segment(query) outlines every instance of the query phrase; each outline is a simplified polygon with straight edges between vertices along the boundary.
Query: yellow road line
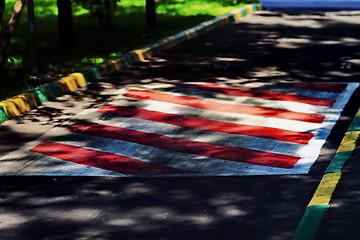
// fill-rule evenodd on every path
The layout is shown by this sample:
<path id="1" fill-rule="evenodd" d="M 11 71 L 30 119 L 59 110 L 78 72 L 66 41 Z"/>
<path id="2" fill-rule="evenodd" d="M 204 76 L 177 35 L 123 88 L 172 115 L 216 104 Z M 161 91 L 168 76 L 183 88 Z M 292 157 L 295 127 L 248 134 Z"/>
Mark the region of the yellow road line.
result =
<path id="1" fill-rule="evenodd" d="M 359 137 L 360 133 L 360 131 L 352 131 L 350 132 L 346 132 L 346 133 L 341 143 L 339 149 L 338 147 L 337 153 L 340 152 L 345 152 L 350 151 L 350 152 L 354 150 L 356 146 L 356 142 Z"/>
<path id="2" fill-rule="evenodd" d="M 313 196 L 313 197 L 307 207 L 311 206 L 316 205 L 329 205 L 331 198 L 332 195 L 342 175 L 342 173 L 338 172 L 334 173 L 329 173 L 324 175 L 318 187 Z"/>

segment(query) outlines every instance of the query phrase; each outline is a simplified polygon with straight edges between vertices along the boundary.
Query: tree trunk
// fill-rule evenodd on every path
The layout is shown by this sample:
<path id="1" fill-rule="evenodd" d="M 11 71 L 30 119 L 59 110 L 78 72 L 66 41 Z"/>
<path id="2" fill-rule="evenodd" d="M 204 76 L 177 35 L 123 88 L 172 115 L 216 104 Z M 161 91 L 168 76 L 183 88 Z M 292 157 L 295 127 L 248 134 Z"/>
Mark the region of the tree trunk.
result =
<path id="1" fill-rule="evenodd" d="M 112 7 L 111 0 L 106 0 L 101 4 L 105 4 L 104 5 L 103 11 L 99 11 L 98 16 L 100 28 L 103 30 L 112 30 L 114 26 L 113 21 L 113 11 Z M 99 6 L 100 9 L 103 6 Z"/>
<path id="2" fill-rule="evenodd" d="M 146 0 L 146 12 L 147 24 L 149 28 L 156 28 L 157 26 L 156 9 L 156 5 L 155 0 Z"/>
<path id="3" fill-rule="evenodd" d="M 0 0 L 0 37 L 1 35 L 2 28 L 3 22 L 3 18 L 5 7 L 5 0 Z"/>
<path id="4" fill-rule="evenodd" d="M 114 25 L 113 24 L 113 18 L 111 6 L 111 2 L 110 0 L 106 0 L 105 3 L 105 20 L 106 28 L 110 30 L 113 29 Z"/>
<path id="5" fill-rule="evenodd" d="M 14 6 L 14 10 L 6 29 L 0 40 L 0 66 L 1 66 L 5 63 L 6 59 L 6 51 L 10 43 L 11 39 L 20 19 L 23 10 L 25 5 L 26 0 L 18 0 Z"/>
<path id="6" fill-rule="evenodd" d="M 34 4 L 34 0 L 27 0 L 28 23 L 29 37 L 29 51 L 31 68 L 31 72 L 35 75 L 38 71 L 37 66 L 36 45 L 36 41 L 37 42 L 36 38 L 35 25 L 35 17 Z"/>
<path id="7" fill-rule="evenodd" d="M 58 14 L 58 27 L 61 45 L 67 47 L 65 46 L 70 46 L 75 44 L 75 36 L 74 32 L 73 23 L 72 9 L 71 0 L 57 0 Z"/>

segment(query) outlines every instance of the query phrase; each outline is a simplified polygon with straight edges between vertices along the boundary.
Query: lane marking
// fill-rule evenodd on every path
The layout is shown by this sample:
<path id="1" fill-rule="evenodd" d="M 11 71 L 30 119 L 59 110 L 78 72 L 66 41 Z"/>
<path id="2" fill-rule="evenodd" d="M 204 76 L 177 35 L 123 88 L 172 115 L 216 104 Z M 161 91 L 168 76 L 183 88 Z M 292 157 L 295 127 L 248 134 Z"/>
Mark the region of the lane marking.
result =
<path id="1" fill-rule="evenodd" d="M 176 176 L 226 176 L 306 174 L 317 158 L 321 148 L 349 98 L 359 84 L 349 83 L 342 93 L 318 91 L 262 83 L 258 84 L 253 83 L 254 92 L 245 92 L 245 96 L 231 96 L 241 94 L 242 89 L 250 89 L 247 83 L 236 93 L 236 87 L 223 85 L 225 92 L 211 91 L 218 84 L 191 83 L 209 87 L 201 89 L 171 84 L 153 84 L 138 86 L 129 86 L 120 90 L 108 105 L 101 108 L 88 109 L 77 115 L 62 127 L 54 129 L 35 142 L 12 154 L 7 155 L 0 162 L 0 171 L 5 175 L 45 175 L 98 176 L 103 175 L 128 177 L 137 176 L 151 176 L 153 173 L 137 172 L 134 165 L 130 166 L 132 173 L 125 173 L 113 166 L 110 159 L 104 160 L 104 166 L 99 164 L 102 160 L 96 156 L 108 155 L 114 157 L 119 156 L 150 164 L 172 168 L 167 172 L 154 173 L 153 177 Z M 291 114 L 306 113 L 306 117 L 316 115 L 325 117 L 322 123 L 318 123 L 279 118 L 278 110 Z M 150 98 L 145 94 L 141 99 L 125 96 L 132 91 L 160 94 L 166 101 Z M 214 103 L 221 105 L 225 108 L 241 107 L 236 114 L 232 111 L 214 111 Z M 328 103 L 333 102 L 332 106 L 315 105 L 317 100 L 302 96 L 324 98 Z M 89 159 L 76 163 L 78 153 L 87 154 L 88 150 L 93 153 Z M 285 94 L 300 95 L 299 99 L 314 100 L 313 104 L 298 102 L 296 98 Z M 274 97 L 264 94 L 262 87 L 274 89 Z M 62 151 L 55 150 L 53 143 L 61 144 Z M 31 151 L 36 149 L 40 143 L 43 153 Z M 260 115 L 251 115 L 247 112 L 249 108 Z M 340 161 L 348 155 L 341 152 Z M 283 90 L 285 95 L 288 99 L 281 97 Z M 337 171 L 337 165 L 330 171 Z M 260 111 L 271 111 L 264 114 Z M 84 165 L 88 161 L 92 165 Z M 167 101 L 169 95 L 171 102 Z M 96 158 L 96 164 L 92 162 Z"/>
<path id="2" fill-rule="evenodd" d="M 282 141 L 298 143 L 303 144 L 307 144 L 314 134 L 310 133 L 299 132 L 280 129 L 267 127 L 255 126 L 225 122 L 214 121 L 182 115 L 165 113 L 156 111 L 152 111 L 141 108 L 133 107 L 127 107 L 115 105 L 108 105 L 100 108 L 97 112 L 107 114 L 111 114 L 117 116 L 130 117 L 153 121 L 165 123 L 183 127 L 218 132 L 251 136 L 272 139 Z"/>
<path id="3" fill-rule="evenodd" d="M 178 86 L 197 89 L 205 90 L 209 91 L 228 95 L 233 96 L 243 96 L 259 98 L 267 99 L 272 100 L 285 101 L 301 103 L 324 106 L 328 106 L 328 107 L 333 105 L 335 101 L 334 99 L 326 99 L 314 97 L 304 96 L 293 94 L 283 93 L 263 90 L 255 89 L 250 89 L 235 87 L 229 87 L 218 84 L 212 83 L 207 84 L 175 84 Z"/>
<path id="4" fill-rule="evenodd" d="M 319 124 L 306 122 L 296 121 L 291 120 L 268 117 L 249 115 L 239 113 L 235 113 L 215 112 L 210 110 L 200 109 L 192 107 L 186 106 L 163 102 L 154 101 L 150 100 L 138 100 L 135 105 L 147 110 L 154 111 L 165 112 L 171 114 L 186 115 L 184 116 L 198 117 L 204 119 L 225 122 L 255 126 L 268 127 L 292 131 L 299 132 L 308 132 L 317 131 L 319 128 Z M 124 99 L 115 100 L 109 103 L 115 105 L 119 105 L 134 106 L 134 103 L 130 101 L 128 102 L 124 102 Z M 332 125 L 333 120 L 338 114 L 332 113 L 327 114 L 327 118 L 322 125 Z"/>
<path id="5" fill-rule="evenodd" d="M 269 117 L 284 119 L 307 122 L 321 124 L 326 116 L 317 114 L 310 114 L 298 112 L 277 109 L 261 107 L 243 105 L 235 104 L 231 104 L 221 103 L 216 101 L 203 99 L 192 97 L 184 96 L 180 96 L 172 94 L 143 90 L 132 89 L 127 92 L 125 96 L 134 98 L 139 99 L 149 100 L 172 103 L 202 109 L 221 112 L 234 113 L 240 113 L 250 115 Z"/>
<path id="6" fill-rule="evenodd" d="M 196 173 L 196 172 L 173 168 L 160 165 L 156 165 L 148 162 L 139 161 L 139 160 L 123 156 L 112 154 L 105 152 L 88 149 L 64 144 L 49 142 L 43 142 L 36 147 L 31 149 L 31 151 L 39 153 L 58 158 L 64 160 L 84 165 L 95 167 L 120 173 L 125 174 L 173 174 Z"/>
<path id="7" fill-rule="evenodd" d="M 298 112 L 310 114 L 322 114 L 328 112 L 329 108 L 326 106 L 314 105 L 303 103 L 287 101 L 284 101 L 247 96 L 233 96 L 221 93 L 212 92 L 205 89 L 201 89 L 189 88 L 182 86 L 177 86 L 173 87 L 168 87 L 166 90 L 165 88 L 158 90 L 156 89 L 157 92 L 162 92 L 166 93 L 171 92 L 172 94 L 181 96 L 184 95 L 207 100 L 215 100 L 216 102 L 228 104 L 239 104 L 243 105 L 260 107 Z"/>
<path id="8" fill-rule="evenodd" d="M 359 129 L 359 122 L 358 115 L 360 112 L 360 108 L 353 119 L 334 157 L 325 172 L 323 177 L 307 207 L 303 216 L 291 240 L 310 240 L 315 239 L 317 233 L 325 214 L 330 207 L 330 202 L 333 194 L 342 176 L 342 171 L 346 163 L 351 157 L 354 150 L 360 134 Z"/>
<path id="9" fill-rule="evenodd" d="M 324 175 L 320 183 L 311 200 L 308 205 L 308 206 L 319 205 L 327 205 L 330 203 L 331 197 L 336 187 L 336 186 L 342 175 L 342 173 L 340 172 L 337 172 L 333 173 L 329 173 Z"/>
<path id="10" fill-rule="evenodd" d="M 286 86 L 308 89 L 310 90 L 321 91 L 329 92 L 340 93 L 344 91 L 347 87 L 348 85 L 345 83 L 320 83 L 314 84 L 308 83 L 310 84 L 304 83 L 279 83 Z"/>
<path id="11" fill-rule="evenodd" d="M 350 132 L 346 132 L 344 137 L 341 143 L 339 149 L 338 147 L 337 153 L 340 152 L 345 152 L 350 151 L 350 152 L 354 150 L 356 146 L 356 141 L 359 137 L 360 133 L 360 131 L 352 131 Z"/>
<path id="12" fill-rule="evenodd" d="M 250 164 L 224 160 L 216 158 L 208 157 L 163 149 L 126 141 L 72 132 L 67 132 L 67 135 L 52 137 L 54 138 L 47 138 L 46 141 L 59 143 L 96 150 L 109 153 L 128 157 L 160 165 L 165 165 L 174 168 L 182 169 L 202 173 L 196 174 L 177 174 L 171 176 L 231 176 L 254 175 L 295 174 L 293 173 L 303 174 L 305 173 L 303 168 L 295 168 L 289 169 Z M 68 164 L 64 160 L 64 165 Z"/>
<path id="13" fill-rule="evenodd" d="M 293 156 L 309 156 L 308 152 L 314 151 L 313 145 L 315 140 L 311 140 L 312 144 L 311 145 L 294 143 L 281 141 L 265 138 L 254 137 L 250 136 L 224 133 L 200 130 L 181 127 L 175 125 L 136 118 L 120 117 L 107 114 L 102 114 L 103 120 L 97 120 L 96 123 L 99 124 L 139 131 L 146 133 L 152 133 L 172 138 L 178 138 L 198 142 L 210 143 L 218 145 L 224 145 L 248 149 L 257 150 L 263 152 L 269 152 L 277 154 L 283 154 Z M 82 121 L 92 122 L 93 118 Z"/>
<path id="14" fill-rule="evenodd" d="M 292 168 L 301 158 L 282 154 L 278 154 L 229 146 L 220 145 L 209 143 L 191 141 L 183 139 L 173 138 L 157 134 L 138 131 L 119 127 L 115 127 L 92 123 L 83 123 L 79 122 L 67 128 L 70 131 L 86 134 L 122 140 L 132 142 L 163 149 L 199 155 L 201 156 L 217 158 L 230 161 L 240 162 L 282 168 Z"/>

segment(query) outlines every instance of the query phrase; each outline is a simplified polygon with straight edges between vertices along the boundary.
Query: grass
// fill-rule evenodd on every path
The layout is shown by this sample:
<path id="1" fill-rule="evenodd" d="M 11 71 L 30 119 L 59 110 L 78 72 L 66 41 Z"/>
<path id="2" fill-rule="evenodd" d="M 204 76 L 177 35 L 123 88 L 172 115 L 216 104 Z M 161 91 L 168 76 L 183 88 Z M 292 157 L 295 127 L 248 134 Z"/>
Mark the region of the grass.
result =
<path id="1" fill-rule="evenodd" d="M 49 77 L 43 81 L 52 81 L 66 74 L 101 62 L 107 58 L 119 55 L 143 46 L 196 25 L 202 22 L 224 14 L 247 3 L 252 3 L 257 1 L 243 0 L 241 4 L 236 1 L 214 0 L 158 0 L 157 7 L 158 20 L 159 24 L 158 28 L 151 30 L 146 27 L 145 12 L 145 0 L 121 0 L 115 12 L 114 27 L 111 31 L 100 29 L 97 20 L 89 15 L 87 10 L 78 5 L 73 4 L 75 34 L 76 32 L 75 46 L 66 48 L 60 47 L 57 29 L 57 15 L 56 0 L 36 0 L 35 5 L 37 40 L 37 55 L 39 72 Z M 25 12 L 17 29 L 8 52 L 9 58 L 5 68 L 0 73 L 0 101 L 35 87 L 44 82 L 34 81 L 29 78 L 29 67 L 27 16 Z M 5 20 L 10 18 L 13 3 L 17 0 L 7 0 L 7 7 L 5 15 Z"/>

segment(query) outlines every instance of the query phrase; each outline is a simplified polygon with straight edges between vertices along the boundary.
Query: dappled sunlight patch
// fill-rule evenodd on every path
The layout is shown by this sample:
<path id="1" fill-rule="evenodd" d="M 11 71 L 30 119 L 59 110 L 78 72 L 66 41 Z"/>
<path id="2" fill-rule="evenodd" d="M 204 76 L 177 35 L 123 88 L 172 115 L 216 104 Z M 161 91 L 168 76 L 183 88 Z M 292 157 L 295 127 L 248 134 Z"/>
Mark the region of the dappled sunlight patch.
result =
<path id="1" fill-rule="evenodd" d="M 2 219 L 0 226 L 0 229 L 5 230 L 16 225 L 20 225 L 25 224 L 30 221 L 31 221 L 31 219 L 30 217 L 22 216 L 21 214 L 10 212 L 2 212 L 4 213 L 0 213 L 0 219 Z"/>

